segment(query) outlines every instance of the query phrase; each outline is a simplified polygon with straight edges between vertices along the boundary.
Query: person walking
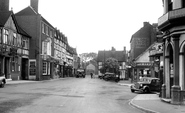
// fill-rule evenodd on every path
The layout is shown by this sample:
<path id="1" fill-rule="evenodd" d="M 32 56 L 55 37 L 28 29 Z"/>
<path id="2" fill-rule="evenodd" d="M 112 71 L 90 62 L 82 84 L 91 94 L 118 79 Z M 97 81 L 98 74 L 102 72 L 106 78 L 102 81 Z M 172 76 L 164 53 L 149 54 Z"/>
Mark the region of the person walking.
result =
<path id="1" fill-rule="evenodd" d="M 91 74 L 91 80 L 93 77 L 93 73 L 89 73 Z"/>

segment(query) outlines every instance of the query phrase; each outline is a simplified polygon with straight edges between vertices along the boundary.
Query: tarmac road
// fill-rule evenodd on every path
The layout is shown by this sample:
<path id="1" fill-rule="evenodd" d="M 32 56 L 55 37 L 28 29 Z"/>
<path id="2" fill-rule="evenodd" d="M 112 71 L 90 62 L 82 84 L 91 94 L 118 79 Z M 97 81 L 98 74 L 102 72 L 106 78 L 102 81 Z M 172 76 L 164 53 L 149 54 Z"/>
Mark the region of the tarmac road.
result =
<path id="1" fill-rule="evenodd" d="M 130 100 L 136 96 L 137 94 L 130 92 L 130 88 L 127 86 L 121 86 L 114 82 L 111 82 L 98 79 L 91 79 L 89 75 L 85 78 L 69 78 L 58 80 L 51 81 L 37 82 L 21 84 L 7 84 L 4 88 L 0 89 L 0 113 L 140 113 L 143 112 L 129 105 Z"/>

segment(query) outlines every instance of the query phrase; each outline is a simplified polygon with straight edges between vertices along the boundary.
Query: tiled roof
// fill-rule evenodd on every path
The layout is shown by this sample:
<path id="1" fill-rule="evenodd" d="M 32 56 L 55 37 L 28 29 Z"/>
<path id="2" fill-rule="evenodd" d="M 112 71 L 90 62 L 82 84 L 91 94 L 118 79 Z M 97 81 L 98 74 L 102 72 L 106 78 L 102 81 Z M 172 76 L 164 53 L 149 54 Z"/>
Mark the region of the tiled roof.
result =
<path id="1" fill-rule="evenodd" d="M 9 11 L 4 12 L 0 11 L 0 26 L 3 27 L 11 15 L 12 13 L 13 12 Z"/>
<path id="2" fill-rule="evenodd" d="M 126 61 L 126 57 L 125 56 L 124 51 L 99 51 L 98 54 L 97 59 L 99 63 L 101 61 L 102 62 L 108 58 L 110 58 L 111 57 L 116 59 L 120 62 L 125 62 Z"/>
<path id="3" fill-rule="evenodd" d="M 31 38 L 18 24 L 16 20 L 16 18 L 12 11 L 6 11 L 4 12 L 0 12 L 0 26 L 3 27 L 4 27 L 6 23 L 10 17 L 11 16 L 14 22 L 18 33 L 19 33 L 30 38 Z"/>
<path id="4" fill-rule="evenodd" d="M 37 15 L 37 14 L 31 6 L 29 6 L 25 8 L 17 13 L 16 12 L 16 16 L 20 16 L 25 15 L 23 16 L 28 15 Z"/>

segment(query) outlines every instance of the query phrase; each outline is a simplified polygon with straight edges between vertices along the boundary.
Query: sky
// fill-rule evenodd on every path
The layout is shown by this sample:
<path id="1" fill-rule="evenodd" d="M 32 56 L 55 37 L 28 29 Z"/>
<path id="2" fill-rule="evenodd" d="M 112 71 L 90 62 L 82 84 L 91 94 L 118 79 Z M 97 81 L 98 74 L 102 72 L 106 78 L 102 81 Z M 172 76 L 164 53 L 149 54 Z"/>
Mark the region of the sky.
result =
<path id="1" fill-rule="evenodd" d="M 52 25 L 61 31 L 68 38 L 68 42 L 71 47 L 77 48 L 77 53 L 79 54 L 84 53 L 88 53 L 93 52 L 98 53 L 98 51 L 109 50 L 113 47 L 118 51 L 123 50 L 125 45 L 127 50 L 130 50 L 130 40 L 132 35 L 139 30 L 143 26 L 143 22 L 149 22 L 150 24 L 158 22 L 158 18 L 163 15 L 162 0 L 39 0 L 39 7 L 38 12 Z M 30 0 L 10 0 L 10 9 L 13 9 L 13 12 L 16 13 L 30 5 Z"/>

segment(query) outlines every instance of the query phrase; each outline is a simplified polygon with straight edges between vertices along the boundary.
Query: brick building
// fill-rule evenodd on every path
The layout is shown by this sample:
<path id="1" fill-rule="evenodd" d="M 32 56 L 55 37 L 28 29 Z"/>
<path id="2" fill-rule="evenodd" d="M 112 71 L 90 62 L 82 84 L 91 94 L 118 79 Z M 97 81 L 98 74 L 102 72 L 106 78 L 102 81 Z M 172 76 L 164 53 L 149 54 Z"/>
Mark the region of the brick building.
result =
<path id="1" fill-rule="evenodd" d="M 21 79 L 25 80 L 28 79 L 28 69 L 29 57 L 30 53 L 29 42 L 31 38 L 31 36 L 29 35 L 20 27 L 18 22 L 14 15 L 13 11 L 9 11 L 9 0 L 1 0 L 0 3 L 0 74 L 5 74 L 5 77 L 8 79 L 18 80 Z"/>

